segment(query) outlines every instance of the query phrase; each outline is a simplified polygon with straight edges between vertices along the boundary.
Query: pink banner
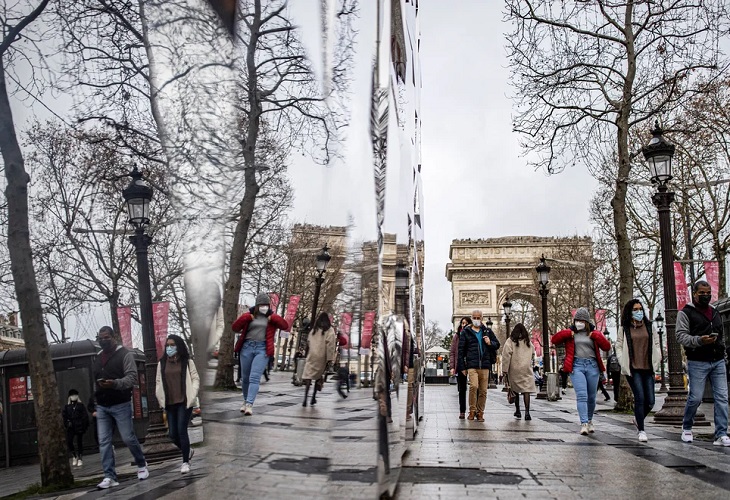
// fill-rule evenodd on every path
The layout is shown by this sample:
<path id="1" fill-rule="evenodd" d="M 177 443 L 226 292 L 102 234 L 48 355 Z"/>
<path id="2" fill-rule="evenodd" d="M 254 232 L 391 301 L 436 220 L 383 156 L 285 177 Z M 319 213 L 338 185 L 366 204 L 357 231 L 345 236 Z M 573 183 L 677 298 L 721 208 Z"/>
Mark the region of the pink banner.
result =
<path id="1" fill-rule="evenodd" d="M 674 262 L 675 284 L 677 299 L 677 311 L 682 310 L 689 300 L 689 295 L 682 263 Z"/>
<path id="2" fill-rule="evenodd" d="M 571 308 L 571 317 L 574 317 L 577 311 L 577 308 L 573 308 L 572 310 Z"/>
<path id="3" fill-rule="evenodd" d="M 340 317 L 340 321 L 339 328 L 340 332 L 346 335 L 349 335 L 353 316 L 351 312 L 343 312 Z"/>
<path id="4" fill-rule="evenodd" d="M 169 307 L 170 303 L 167 301 L 162 302 L 153 302 L 153 318 L 157 352 L 158 358 L 162 356 L 168 332 L 168 325 Z"/>
<path id="5" fill-rule="evenodd" d="M 535 354 L 538 359 L 543 355 L 542 346 L 542 342 L 541 335 L 542 333 L 540 329 L 533 329 L 532 334 L 532 342 L 535 348 Z"/>
<path id="6" fill-rule="evenodd" d="M 123 346 L 132 350 L 133 347 L 131 331 L 131 307 L 127 306 L 117 308 L 117 314 L 119 327 L 119 331 Z"/>
<path id="7" fill-rule="evenodd" d="M 714 302 L 718 299 L 719 281 L 719 263 L 716 261 L 704 261 L 704 268 L 707 281 L 710 285 L 712 293 L 712 302 Z"/>
<path id="8" fill-rule="evenodd" d="M 291 295 L 289 301 L 284 318 L 287 323 L 289 327 L 287 331 L 291 331 L 301 297 L 300 295 Z"/>
<path id="9" fill-rule="evenodd" d="M 373 333 L 373 329 L 376 313 L 375 311 L 369 311 L 364 313 L 363 318 L 363 329 L 361 334 L 360 343 L 360 348 L 364 348 L 368 349 L 371 348 L 372 337 Z"/>
<path id="10" fill-rule="evenodd" d="M 606 309 L 597 309 L 595 312 L 596 330 L 603 332 L 606 330 Z"/>
<path id="11" fill-rule="evenodd" d="M 273 312 L 276 313 L 280 300 L 279 294 L 275 293 L 270 293 L 270 307 Z"/>

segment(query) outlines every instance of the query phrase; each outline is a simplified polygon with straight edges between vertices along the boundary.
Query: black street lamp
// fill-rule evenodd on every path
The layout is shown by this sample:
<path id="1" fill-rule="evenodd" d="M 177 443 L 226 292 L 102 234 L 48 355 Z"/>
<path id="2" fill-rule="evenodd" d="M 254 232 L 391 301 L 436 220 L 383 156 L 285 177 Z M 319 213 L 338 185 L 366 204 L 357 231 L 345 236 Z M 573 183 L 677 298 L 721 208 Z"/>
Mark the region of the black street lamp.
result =
<path id="1" fill-rule="evenodd" d="M 507 295 L 504 302 L 502 305 L 504 313 L 505 319 L 505 328 L 506 332 L 505 341 L 510 335 L 510 317 L 512 304 Z M 507 385 L 504 385 L 502 391 L 503 392 L 508 392 Z"/>
<path id="2" fill-rule="evenodd" d="M 660 311 L 657 315 L 654 321 L 656 325 L 657 329 L 657 334 L 659 338 L 661 355 L 660 362 L 661 384 L 660 389 L 657 391 L 660 393 L 664 393 L 668 392 L 666 385 L 666 380 L 664 364 L 664 347 L 663 338 L 664 318 Z"/>
<path id="3" fill-rule="evenodd" d="M 316 322 L 317 310 L 319 303 L 319 299 L 322 285 L 325 279 L 324 276 L 328 264 L 331 259 L 326 243 L 321 252 L 316 257 L 316 265 L 315 290 L 311 315 L 310 322 L 310 330 L 316 327 Z M 309 332 L 305 332 L 299 335 L 297 350 L 303 357 L 304 346 L 306 345 L 306 338 Z"/>
<path id="4" fill-rule="evenodd" d="M 486 322 L 485 325 L 488 329 L 492 329 L 493 323 L 491 319 L 491 317 L 488 317 Z"/>
<path id="5" fill-rule="evenodd" d="M 544 254 L 540 259 L 540 263 L 536 268 L 540 287 L 539 291 L 541 298 L 542 320 L 542 337 L 543 343 L 542 347 L 543 353 L 543 380 L 542 387 L 537 395 L 537 399 L 547 399 L 547 375 L 550 368 L 549 335 L 548 318 L 547 299 L 549 291 L 547 287 L 549 280 L 550 267 L 546 262 Z"/>
<path id="6" fill-rule="evenodd" d="M 492 373 L 490 375 L 489 380 L 488 389 L 493 389 L 497 387 L 495 382 L 494 381 L 494 374 L 492 369 Z M 493 323 L 490 316 L 489 318 L 488 316 L 485 326 L 490 330 L 492 329 Z"/>
<path id="7" fill-rule="evenodd" d="M 138 278 L 138 290 L 140 306 L 140 318 L 146 367 L 145 371 L 149 425 L 145 441 L 145 456 L 149 462 L 162 460 L 179 454 L 179 450 L 173 446 L 167 435 L 160 406 L 155 396 L 156 374 L 158 361 L 153 319 L 151 287 L 149 271 L 148 248 L 152 238 L 145 233 L 145 226 L 150 223 L 149 214 L 150 205 L 153 195 L 153 190 L 144 180 L 136 165 L 129 174 L 132 179 L 131 183 L 121 192 L 127 205 L 130 223 L 136 228 L 134 234 L 129 238 L 136 251 Z"/>

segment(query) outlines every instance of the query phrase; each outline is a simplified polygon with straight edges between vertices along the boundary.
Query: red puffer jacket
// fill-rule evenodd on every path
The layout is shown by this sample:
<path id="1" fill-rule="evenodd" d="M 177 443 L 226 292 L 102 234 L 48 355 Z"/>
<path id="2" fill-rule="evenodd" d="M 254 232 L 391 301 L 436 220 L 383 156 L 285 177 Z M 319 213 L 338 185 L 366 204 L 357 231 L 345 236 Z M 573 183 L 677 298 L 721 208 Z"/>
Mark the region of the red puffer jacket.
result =
<path id="1" fill-rule="evenodd" d="M 266 330 L 266 352 L 269 357 L 274 356 L 274 341 L 277 328 L 283 330 L 287 330 L 289 326 L 285 319 L 270 311 L 267 315 L 268 319 L 268 324 Z M 231 328 L 235 332 L 242 332 L 234 348 L 234 352 L 239 353 L 242 348 L 250 322 L 253 320 L 253 307 L 249 312 L 242 315 L 233 323 Z"/>
<path id="2" fill-rule="evenodd" d="M 573 327 L 559 331 L 551 337 L 551 343 L 555 345 L 565 343 L 566 354 L 563 364 L 563 371 L 567 373 L 572 373 L 573 369 L 573 364 L 575 352 L 574 329 Z M 601 332 L 594 330 L 590 333 L 590 338 L 593 339 L 597 362 L 601 373 L 605 372 L 605 367 L 601 355 L 600 350 L 609 351 L 611 347 L 610 342 Z M 589 326 L 593 329 L 593 324 Z"/>

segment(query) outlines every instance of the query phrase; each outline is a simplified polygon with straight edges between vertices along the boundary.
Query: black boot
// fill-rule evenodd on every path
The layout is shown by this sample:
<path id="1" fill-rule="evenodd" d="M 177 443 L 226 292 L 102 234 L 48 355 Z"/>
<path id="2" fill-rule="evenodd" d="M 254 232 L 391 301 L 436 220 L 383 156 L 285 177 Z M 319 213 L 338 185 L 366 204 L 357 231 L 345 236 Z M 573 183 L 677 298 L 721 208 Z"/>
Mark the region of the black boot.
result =
<path id="1" fill-rule="evenodd" d="M 514 414 L 515 418 L 520 419 L 521 419 L 521 414 L 518 396 L 516 396 L 515 400 L 515 404 L 516 410 Z"/>
<path id="2" fill-rule="evenodd" d="M 310 403 L 310 405 L 314 406 L 317 402 L 316 397 L 317 389 L 317 385 L 315 384 L 312 396 Z"/>
<path id="3" fill-rule="evenodd" d="M 308 391 L 309 393 L 310 384 L 306 384 L 305 387 L 304 399 L 302 405 L 304 407 L 308 406 L 307 405 Z"/>
<path id="4" fill-rule="evenodd" d="M 529 393 L 525 393 L 523 397 L 524 397 L 525 413 L 525 421 L 529 421 L 531 420 L 530 409 L 530 395 Z"/>

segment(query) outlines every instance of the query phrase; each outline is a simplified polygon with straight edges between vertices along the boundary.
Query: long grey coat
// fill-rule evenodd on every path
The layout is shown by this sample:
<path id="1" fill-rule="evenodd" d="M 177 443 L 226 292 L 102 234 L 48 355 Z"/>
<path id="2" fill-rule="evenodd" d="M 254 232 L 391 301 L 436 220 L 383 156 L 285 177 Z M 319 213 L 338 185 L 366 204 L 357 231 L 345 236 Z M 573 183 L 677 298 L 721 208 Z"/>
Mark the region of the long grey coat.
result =
<path id="1" fill-rule="evenodd" d="M 508 375 L 509 384 L 513 392 L 518 393 L 537 393 L 536 389 L 532 365 L 535 349 L 531 342 L 527 347 L 522 340 L 517 346 L 509 337 L 503 346 L 502 359 L 502 369 L 503 373 Z"/>
<path id="2" fill-rule="evenodd" d="M 324 375 L 325 369 L 328 362 L 334 362 L 337 348 L 336 336 L 334 328 L 329 328 L 323 335 L 321 330 L 317 329 L 310 333 L 308 337 L 308 353 L 302 378 L 304 380 L 318 380 Z"/>

